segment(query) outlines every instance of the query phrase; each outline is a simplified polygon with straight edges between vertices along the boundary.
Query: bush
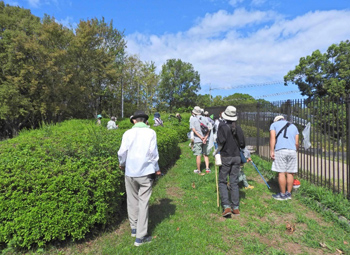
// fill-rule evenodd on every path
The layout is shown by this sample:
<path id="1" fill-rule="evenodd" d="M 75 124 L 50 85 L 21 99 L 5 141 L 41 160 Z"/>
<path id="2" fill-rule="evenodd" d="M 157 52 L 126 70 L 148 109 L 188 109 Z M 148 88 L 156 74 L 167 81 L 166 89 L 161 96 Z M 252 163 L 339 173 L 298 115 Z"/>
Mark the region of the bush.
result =
<path id="1" fill-rule="evenodd" d="M 104 225 L 117 220 L 118 212 L 125 198 L 124 187 L 124 174 L 119 170 L 117 153 L 125 129 L 107 130 L 105 126 L 96 126 L 95 120 L 70 120 L 54 126 L 45 126 L 38 130 L 22 132 L 18 137 L 0 143 L 0 206 L 0 244 L 10 244 L 15 247 L 32 247 L 36 245 L 40 247 L 53 240 L 65 240 L 66 238 L 81 239 L 96 225 Z M 156 128 L 160 158 L 159 165 L 162 170 L 175 160 L 178 155 L 178 145 L 179 137 L 176 129 Z M 122 120 L 123 125 L 131 127 L 129 119 Z"/>
<path id="2" fill-rule="evenodd" d="M 0 182 L 1 186 L 0 201 L 1 212 L 0 217 L 0 243 L 13 243 L 17 246 L 30 248 L 34 243 L 41 247 L 46 242 L 57 239 L 64 240 L 68 235 L 74 239 L 81 239 L 96 224 L 104 224 L 112 219 L 119 207 L 124 195 L 123 174 L 118 167 L 117 151 L 121 138 L 121 134 L 108 131 L 89 122 L 72 120 L 56 126 L 46 126 L 42 129 L 24 133 L 13 139 L 1 143 L 0 150 L 2 156 L 0 160 Z"/>

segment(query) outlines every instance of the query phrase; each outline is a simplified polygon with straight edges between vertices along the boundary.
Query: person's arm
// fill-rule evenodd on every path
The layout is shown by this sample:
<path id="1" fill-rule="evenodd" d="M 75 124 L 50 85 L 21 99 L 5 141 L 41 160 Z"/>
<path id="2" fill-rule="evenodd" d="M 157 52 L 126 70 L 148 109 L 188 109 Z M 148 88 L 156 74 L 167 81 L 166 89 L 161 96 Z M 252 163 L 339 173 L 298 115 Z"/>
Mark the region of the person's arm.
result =
<path id="1" fill-rule="evenodd" d="M 204 137 L 203 136 L 198 133 L 200 132 L 196 132 L 198 131 L 194 128 L 192 128 L 192 130 L 194 133 L 195 134 L 203 141 L 204 141 Z"/>
<path id="2" fill-rule="evenodd" d="M 298 152 L 299 146 L 299 135 L 298 133 L 295 137 L 295 141 L 296 149 Z"/>
<path id="3" fill-rule="evenodd" d="M 217 136 L 217 140 L 216 138 L 218 148 L 216 150 L 216 154 L 220 152 L 224 145 L 226 140 L 226 138 L 223 127 L 219 125 L 218 124 Z"/>
<path id="4" fill-rule="evenodd" d="M 120 147 L 118 151 L 119 168 L 123 170 L 125 169 L 125 167 L 127 156 L 128 149 L 127 142 L 127 136 L 124 134 L 122 138 L 122 142 Z"/>
<path id="5" fill-rule="evenodd" d="M 246 145 L 245 144 L 245 140 L 243 131 L 240 126 L 237 125 L 236 128 L 237 132 L 237 136 L 240 150 L 241 149 L 244 149 Z"/>
<path id="6" fill-rule="evenodd" d="M 270 156 L 274 161 L 275 157 L 275 150 L 276 138 L 276 134 L 275 130 L 270 130 Z"/>
<path id="7" fill-rule="evenodd" d="M 157 147 L 157 141 L 156 134 L 154 131 L 153 134 L 150 145 L 149 152 L 149 156 L 150 156 L 149 160 L 153 163 L 155 167 L 155 171 L 156 175 L 160 175 L 161 173 L 160 169 L 159 168 L 158 159 L 159 161 L 159 155 Z"/>

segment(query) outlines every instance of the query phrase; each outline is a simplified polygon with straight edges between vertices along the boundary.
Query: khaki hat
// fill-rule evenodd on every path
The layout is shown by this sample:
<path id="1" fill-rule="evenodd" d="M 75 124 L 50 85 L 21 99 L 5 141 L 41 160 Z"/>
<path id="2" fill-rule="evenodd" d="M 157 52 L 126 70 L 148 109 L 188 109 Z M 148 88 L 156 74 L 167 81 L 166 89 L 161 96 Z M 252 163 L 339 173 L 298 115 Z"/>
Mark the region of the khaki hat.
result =
<path id="1" fill-rule="evenodd" d="M 228 106 L 222 114 L 222 118 L 226 120 L 232 121 L 236 121 L 237 120 L 236 109 L 234 106 Z"/>
<path id="2" fill-rule="evenodd" d="M 282 119 L 284 119 L 284 116 L 280 115 L 278 117 L 277 115 L 274 119 L 274 122 L 276 122 Z"/>
<path id="3" fill-rule="evenodd" d="M 200 107 L 199 106 L 195 106 L 193 110 L 192 109 L 192 113 L 197 114 L 195 115 L 200 115 L 201 113 L 202 112 Z"/>

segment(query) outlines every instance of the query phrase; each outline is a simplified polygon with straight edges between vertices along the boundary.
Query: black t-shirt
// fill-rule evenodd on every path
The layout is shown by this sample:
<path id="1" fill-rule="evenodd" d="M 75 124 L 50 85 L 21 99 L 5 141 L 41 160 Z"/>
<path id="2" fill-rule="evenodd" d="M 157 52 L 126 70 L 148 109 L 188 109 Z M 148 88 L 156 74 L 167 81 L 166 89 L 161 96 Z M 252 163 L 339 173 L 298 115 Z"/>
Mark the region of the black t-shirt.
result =
<path id="1" fill-rule="evenodd" d="M 236 124 L 236 135 L 234 140 L 231 127 L 233 122 L 227 121 L 227 123 L 223 122 L 220 122 L 217 134 L 217 142 L 219 146 L 223 146 L 220 152 L 221 157 L 229 157 L 240 156 L 240 154 L 239 147 L 241 148 L 245 148 L 245 141 L 243 132 L 240 126 Z"/>

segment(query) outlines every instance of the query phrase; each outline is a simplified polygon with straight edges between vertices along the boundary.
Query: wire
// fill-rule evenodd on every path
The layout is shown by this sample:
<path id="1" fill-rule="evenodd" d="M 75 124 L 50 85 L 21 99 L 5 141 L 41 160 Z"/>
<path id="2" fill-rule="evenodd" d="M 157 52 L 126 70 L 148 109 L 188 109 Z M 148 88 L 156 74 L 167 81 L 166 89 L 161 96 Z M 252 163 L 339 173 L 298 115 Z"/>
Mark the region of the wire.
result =
<path id="1" fill-rule="evenodd" d="M 285 95 L 287 94 L 300 93 L 300 91 L 290 91 L 286 92 L 283 92 L 277 93 L 266 95 L 258 96 L 257 98 L 269 97 L 274 96 Z"/>
<path id="2" fill-rule="evenodd" d="M 221 88 L 213 88 L 209 87 L 209 91 L 214 90 L 218 90 L 223 89 L 227 90 L 232 89 L 245 88 L 256 87 L 267 86 L 280 84 L 284 84 L 284 81 L 271 81 L 273 82 L 268 82 L 252 84 L 243 85 L 233 86 L 229 86 Z"/>

